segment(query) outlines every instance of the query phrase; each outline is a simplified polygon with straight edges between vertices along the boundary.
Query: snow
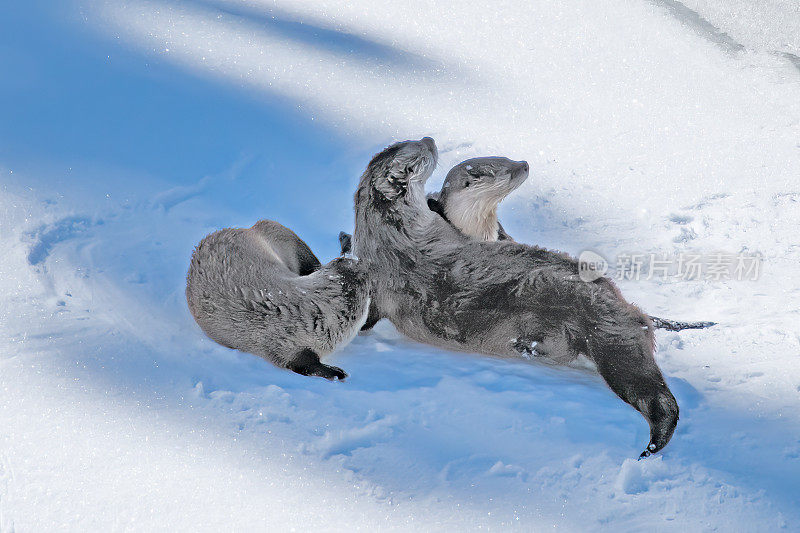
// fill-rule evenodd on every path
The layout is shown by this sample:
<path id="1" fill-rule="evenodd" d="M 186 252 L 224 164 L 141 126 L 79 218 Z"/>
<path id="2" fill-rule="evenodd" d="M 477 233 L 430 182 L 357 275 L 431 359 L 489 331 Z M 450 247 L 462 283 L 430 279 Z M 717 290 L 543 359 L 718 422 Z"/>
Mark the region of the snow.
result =
<path id="1" fill-rule="evenodd" d="M 795 61 L 800 53 L 800 4 L 792 0 L 684 0 L 683 5 L 688 9 L 684 10 L 678 9 L 689 19 L 695 18 L 688 10 L 693 10 L 699 18 L 716 27 L 718 32 L 728 35 L 734 48 L 794 55 Z M 661 0 L 668 7 L 674 0 Z"/>
<path id="2" fill-rule="evenodd" d="M 0 530 L 442 530 L 561 528 L 567 530 L 793 530 L 800 519 L 800 272 L 800 181 L 800 74 L 794 61 L 800 17 L 793 2 L 643 1 L 461 3 L 443 8 L 430 2 L 211 0 L 70 0 L 57 4 L 38 0 L 7 7 L 0 28 L 0 352 Z M 191 249 L 205 234 L 222 227 L 250 225 L 260 218 L 274 218 L 296 231 L 325 262 L 338 254 L 337 232 L 352 229 L 352 192 L 369 157 L 394 139 L 435 137 L 442 159 L 429 187 L 437 190 L 451 165 L 473 156 L 501 155 L 531 163 L 531 178 L 499 208 L 503 225 L 516 239 L 579 254 L 590 249 L 610 262 L 622 254 L 761 253 L 763 261 L 759 280 L 626 280 L 619 282 L 625 296 L 658 317 L 720 322 L 710 330 L 658 333 L 657 359 L 682 409 L 678 430 L 663 454 L 635 461 L 648 439 L 646 423 L 589 371 L 441 351 L 405 340 L 385 321 L 329 358 L 351 375 L 343 384 L 292 375 L 250 355 L 227 350 L 204 337 L 187 312 L 182 290 Z"/>

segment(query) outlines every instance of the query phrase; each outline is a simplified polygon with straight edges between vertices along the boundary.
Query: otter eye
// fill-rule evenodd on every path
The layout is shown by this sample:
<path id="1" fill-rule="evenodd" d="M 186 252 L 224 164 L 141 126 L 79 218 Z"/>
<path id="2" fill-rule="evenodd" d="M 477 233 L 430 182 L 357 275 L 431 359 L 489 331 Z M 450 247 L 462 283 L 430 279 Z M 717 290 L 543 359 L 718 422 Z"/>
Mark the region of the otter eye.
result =
<path id="1" fill-rule="evenodd" d="M 470 186 L 471 184 L 472 183 L 468 180 L 466 180 L 464 184 L 464 186 L 465 188 Z"/>

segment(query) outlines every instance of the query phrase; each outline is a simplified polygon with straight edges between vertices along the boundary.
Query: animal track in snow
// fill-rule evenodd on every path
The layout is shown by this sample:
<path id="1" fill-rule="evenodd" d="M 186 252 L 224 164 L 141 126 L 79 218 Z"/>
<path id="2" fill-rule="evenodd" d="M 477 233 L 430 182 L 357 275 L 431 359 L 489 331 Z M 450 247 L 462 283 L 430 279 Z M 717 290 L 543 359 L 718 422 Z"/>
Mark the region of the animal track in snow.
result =
<path id="1" fill-rule="evenodd" d="M 314 445 L 314 449 L 321 453 L 323 457 L 328 458 L 334 455 L 351 455 L 354 450 L 373 446 L 379 442 L 388 438 L 392 435 L 393 427 L 396 422 L 395 417 L 386 417 L 366 424 L 361 427 L 326 432 L 320 440 Z"/>
<path id="2" fill-rule="evenodd" d="M 38 266 L 46 260 L 55 245 L 72 238 L 84 232 L 92 226 L 102 224 L 102 221 L 93 222 L 90 218 L 81 216 L 72 216 L 63 218 L 51 224 L 46 224 L 33 231 L 25 235 L 33 241 L 27 259 L 29 264 L 33 266 Z"/>
<path id="3" fill-rule="evenodd" d="M 725 193 L 716 193 L 702 198 L 700 201 L 695 204 L 690 205 L 683 208 L 685 210 L 698 210 L 708 206 L 713 202 L 730 197 L 732 195 Z"/>
<path id="4" fill-rule="evenodd" d="M 695 230 L 691 228 L 683 227 L 682 226 L 680 234 L 673 238 L 673 242 L 677 243 L 686 242 L 693 240 L 697 238 L 697 234 Z"/>
<path id="5" fill-rule="evenodd" d="M 694 217 L 690 215 L 674 213 L 669 216 L 670 222 L 681 225 L 687 224 L 693 221 Z"/>

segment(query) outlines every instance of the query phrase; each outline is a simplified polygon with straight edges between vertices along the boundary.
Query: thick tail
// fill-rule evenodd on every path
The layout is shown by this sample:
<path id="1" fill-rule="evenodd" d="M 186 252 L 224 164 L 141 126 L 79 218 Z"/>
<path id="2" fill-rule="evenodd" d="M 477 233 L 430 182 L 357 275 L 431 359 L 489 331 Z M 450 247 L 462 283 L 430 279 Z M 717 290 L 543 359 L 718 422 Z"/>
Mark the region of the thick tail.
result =
<path id="1" fill-rule="evenodd" d="M 590 355 L 597 365 L 599 372 L 611 389 L 624 401 L 632 406 L 644 416 L 650 427 L 650 441 L 640 458 L 646 457 L 661 450 L 670 440 L 677 425 L 679 414 L 679 407 L 655 362 L 651 348 L 646 340 L 637 343 L 626 339 L 620 343 L 613 337 L 609 339 L 598 339 L 590 342 Z"/>
<path id="2" fill-rule="evenodd" d="M 688 322 L 682 322 L 673 320 L 658 318 L 660 317 L 650 316 L 653 326 L 657 329 L 665 329 L 671 331 L 679 331 L 687 329 L 702 329 L 714 326 L 718 323 L 708 321 Z"/>

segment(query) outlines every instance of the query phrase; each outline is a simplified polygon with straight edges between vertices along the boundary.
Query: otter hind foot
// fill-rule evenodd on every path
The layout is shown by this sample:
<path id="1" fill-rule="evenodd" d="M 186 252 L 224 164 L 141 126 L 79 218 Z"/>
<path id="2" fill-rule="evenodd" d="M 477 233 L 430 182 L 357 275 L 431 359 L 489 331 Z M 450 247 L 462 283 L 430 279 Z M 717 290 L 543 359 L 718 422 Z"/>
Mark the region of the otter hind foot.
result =
<path id="1" fill-rule="evenodd" d="M 594 342 L 589 352 L 597 365 L 599 372 L 611 389 L 624 401 L 641 413 L 650 426 L 650 440 L 646 449 L 639 457 L 644 458 L 661 450 L 670 441 L 679 420 L 679 408 L 677 402 L 665 382 L 647 345 L 632 346 L 621 343 L 603 343 Z"/>
<path id="2" fill-rule="evenodd" d="M 321 362 L 317 353 L 310 349 L 306 348 L 297 353 L 293 359 L 286 363 L 286 368 L 296 373 L 307 376 L 315 376 L 322 377 L 329 380 L 343 380 L 349 375 L 340 368 L 333 366 L 324 364 Z"/>
<path id="3" fill-rule="evenodd" d="M 663 389 L 658 391 L 655 395 L 645 402 L 647 404 L 646 414 L 650 427 L 650 442 L 638 459 L 645 458 L 663 449 L 670 440 L 674 432 L 677 425 L 679 414 L 679 409 L 676 401 L 674 397 L 662 381 Z"/>

